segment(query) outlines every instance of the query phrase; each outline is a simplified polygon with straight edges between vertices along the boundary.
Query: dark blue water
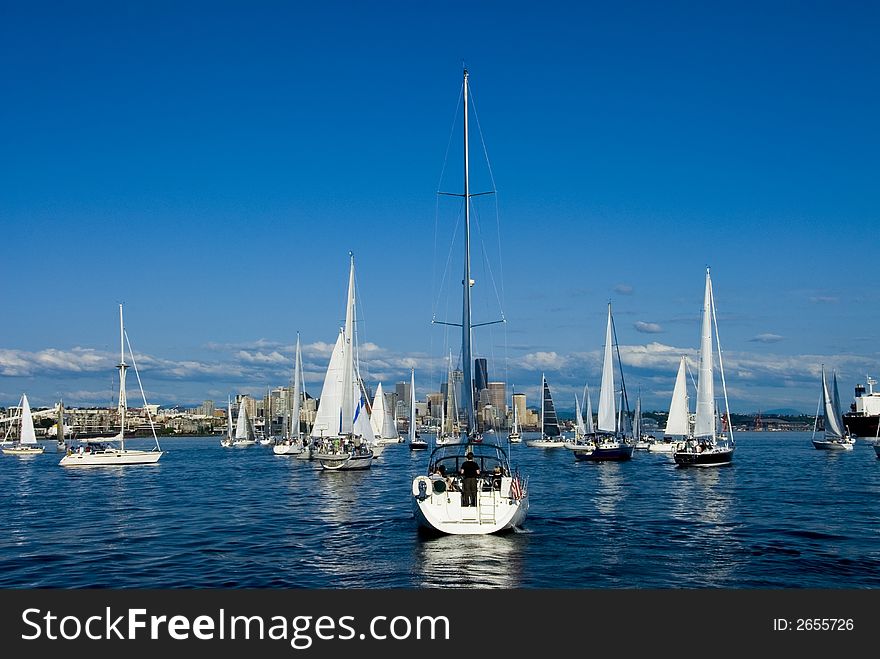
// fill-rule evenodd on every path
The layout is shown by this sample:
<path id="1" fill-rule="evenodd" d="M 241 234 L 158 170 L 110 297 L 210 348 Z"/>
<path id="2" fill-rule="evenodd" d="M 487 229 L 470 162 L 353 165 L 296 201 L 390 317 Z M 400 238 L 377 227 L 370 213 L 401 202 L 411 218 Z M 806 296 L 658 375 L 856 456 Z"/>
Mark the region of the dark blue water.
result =
<path id="1" fill-rule="evenodd" d="M 406 445 L 391 445 L 367 472 L 323 472 L 317 463 L 274 455 L 270 448 L 223 449 L 216 438 L 163 439 L 166 454 L 158 465 L 77 470 L 58 467 L 59 453 L 30 457 L 0 456 L 0 587 L 229 588 L 408 588 L 441 587 L 588 588 L 879 588 L 880 580 L 880 464 L 870 444 L 860 440 L 852 452 L 835 453 L 813 450 L 807 433 L 764 433 L 740 433 L 732 466 L 708 469 L 678 469 L 669 456 L 637 452 L 631 462 L 599 464 L 575 461 L 569 450 L 512 446 L 511 461 L 530 477 L 531 508 L 524 533 L 496 536 L 426 538 L 419 534 L 409 508 L 410 479 L 424 470 L 428 452 L 411 452 Z"/>

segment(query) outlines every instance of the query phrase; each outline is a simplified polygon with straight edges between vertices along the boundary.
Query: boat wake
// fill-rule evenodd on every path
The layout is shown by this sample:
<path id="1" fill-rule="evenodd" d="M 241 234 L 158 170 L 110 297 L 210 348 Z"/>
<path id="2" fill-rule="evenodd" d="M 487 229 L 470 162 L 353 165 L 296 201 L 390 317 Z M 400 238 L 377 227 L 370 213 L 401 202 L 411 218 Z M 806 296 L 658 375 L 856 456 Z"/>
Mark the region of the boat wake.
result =
<path id="1" fill-rule="evenodd" d="M 520 526 L 513 526 L 512 528 L 515 533 L 518 534 L 530 534 L 534 532 L 530 529 L 526 529 Z"/>

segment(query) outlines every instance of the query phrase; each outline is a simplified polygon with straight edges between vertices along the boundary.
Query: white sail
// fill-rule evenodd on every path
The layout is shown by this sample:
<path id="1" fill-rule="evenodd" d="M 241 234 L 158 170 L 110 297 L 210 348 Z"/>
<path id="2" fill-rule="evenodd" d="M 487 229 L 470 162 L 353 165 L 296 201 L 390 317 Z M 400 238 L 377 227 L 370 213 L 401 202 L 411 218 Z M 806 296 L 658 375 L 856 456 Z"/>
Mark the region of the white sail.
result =
<path id="1" fill-rule="evenodd" d="M 376 444 L 376 436 L 373 430 L 367 409 L 367 400 L 365 394 L 361 393 L 357 399 L 352 422 L 352 431 L 354 435 L 359 436 L 370 446 Z"/>
<path id="2" fill-rule="evenodd" d="M 699 371 L 698 374 L 696 412 L 694 433 L 695 437 L 715 437 L 715 408 L 712 327 L 711 284 L 709 272 L 707 269 L 702 317 Z"/>
<path id="3" fill-rule="evenodd" d="M 312 437 L 333 436 L 340 434 L 341 430 L 340 417 L 341 419 L 344 369 L 343 364 L 345 358 L 343 344 L 344 331 L 340 330 L 336 343 L 334 347 L 325 377 L 317 411 L 311 433 Z"/>
<path id="4" fill-rule="evenodd" d="M 410 411 L 409 434 L 409 441 L 411 445 L 416 439 L 416 400 L 414 380 L 414 368 L 411 372 L 410 399 Z"/>
<path id="5" fill-rule="evenodd" d="M 243 397 L 240 404 L 235 434 L 235 439 L 242 440 L 252 439 L 253 437 L 250 431 L 250 425 L 245 404 L 245 400 Z"/>
<path id="6" fill-rule="evenodd" d="M 302 362 L 299 333 L 297 339 L 295 354 L 294 383 L 291 405 L 288 433 L 291 438 L 299 438 L 300 434 L 300 420 L 302 401 Z"/>
<path id="7" fill-rule="evenodd" d="M 377 386 L 372 406 L 371 426 L 375 435 L 379 437 L 384 437 L 383 433 L 383 429 L 385 417 L 385 404 L 383 391 L 381 381 Z"/>
<path id="8" fill-rule="evenodd" d="M 233 421 L 233 413 L 231 399 L 228 398 L 227 413 L 227 438 L 230 440 L 234 439 L 234 433 L 232 419 Z"/>
<path id="9" fill-rule="evenodd" d="M 642 433 L 641 410 L 640 394 L 637 398 L 633 419 L 632 434 L 633 438 L 638 442 L 641 438 Z"/>
<path id="10" fill-rule="evenodd" d="M 689 416 L 686 385 L 686 358 L 682 355 L 677 375 L 670 405 L 665 434 L 672 436 L 686 436 L 689 432 Z"/>
<path id="11" fill-rule="evenodd" d="M 586 416 L 584 421 L 585 429 L 585 434 L 590 435 L 595 434 L 592 405 L 589 391 L 589 387 L 585 386 L 585 396 L 586 404 L 585 402 Z"/>
<path id="12" fill-rule="evenodd" d="M 611 307 L 609 303 L 602 376 L 600 391 L 598 414 L 598 431 L 613 433 L 617 431 L 617 422 L 615 406 L 615 392 L 612 347 L 612 329 Z"/>
<path id="13" fill-rule="evenodd" d="M 519 433 L 519 425 L 517 413 L 517 407 L 514 400 L 512 399 L 513 414 L 512 433 Z"/>
<path id="14" fill-rule="evenodd" d="M 834 406 L 834 394 L 829 388 L 825 375 L 824 364 L 822 368 L 823 400 L 823 405 L 825 417 L 825 438 L 840 439 L 844 437 L 844 432 L 842 426 L 842 421 L 839 412 Z"/>
<path id="15" fill-rule="evenodd" d="M 36 444 L 36 437 L 32 413 L 28 401 L 27 396 L 23 394 L 21 401 L 21 421 L 20 444 Z"/>
<path id="16" fill-rule="evenodd" d="M 583 437 L 586 433 L 586 429 L 584 421 L 582 415 L 581 410 L 580 403 L 577 396 L 575 394 L 576 428 L 576 432 L 578 437 Z"/>

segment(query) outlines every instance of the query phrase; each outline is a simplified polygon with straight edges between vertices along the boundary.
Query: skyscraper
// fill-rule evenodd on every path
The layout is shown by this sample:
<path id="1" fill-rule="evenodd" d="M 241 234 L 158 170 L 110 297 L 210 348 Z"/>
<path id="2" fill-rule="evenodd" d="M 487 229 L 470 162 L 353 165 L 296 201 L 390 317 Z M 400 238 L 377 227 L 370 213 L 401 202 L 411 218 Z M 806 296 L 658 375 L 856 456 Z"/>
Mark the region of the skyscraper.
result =
<path id="1" fill-rule="evenodd" d="M 479 392 L 488 388 L 488 379 L 487 360 L 484 358 L 477 358 L 475 361 L 475 372 L 474 376 L 476 393 L 479 397 Z"/>

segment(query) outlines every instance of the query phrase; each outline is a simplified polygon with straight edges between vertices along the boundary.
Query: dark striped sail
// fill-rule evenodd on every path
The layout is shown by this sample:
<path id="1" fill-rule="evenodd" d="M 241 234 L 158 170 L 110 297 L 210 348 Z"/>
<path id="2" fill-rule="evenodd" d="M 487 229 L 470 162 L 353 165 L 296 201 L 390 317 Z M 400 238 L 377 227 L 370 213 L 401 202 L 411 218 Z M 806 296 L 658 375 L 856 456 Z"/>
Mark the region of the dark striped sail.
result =
<path id="1" fill-rule="evenodd" d="M 544 378 L 543 385 L 543 409 L 542 432 L 545 437 L 557 437 L 561 435 L 557 416 L 546 378 Z"/>

